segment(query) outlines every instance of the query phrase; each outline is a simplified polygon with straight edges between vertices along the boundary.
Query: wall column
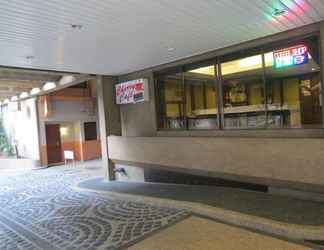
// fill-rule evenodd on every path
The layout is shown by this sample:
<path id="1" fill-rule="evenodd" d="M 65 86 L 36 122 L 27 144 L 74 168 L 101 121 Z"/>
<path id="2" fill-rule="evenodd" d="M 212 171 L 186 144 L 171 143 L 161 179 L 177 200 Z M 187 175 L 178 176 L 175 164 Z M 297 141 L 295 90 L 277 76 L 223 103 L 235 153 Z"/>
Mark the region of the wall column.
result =
<path id="1" fill-rule="evenodd" d="M 321 94 L 322 112 L 322 128 L 324 125 L 324 22 L 321 22 L 320 27 L 320 54 L 321 72 Z"/>
<path id="2" fill-rule="evenodd" d="M 97 95 L 98 107 L 99 125 L 101 145 L 102 155 L 102 159 L 103 165 L 106 170 L 106 180 L 115 180 L 114 166 L 113 162 L 109 159 L 108 148 L 109 146 L 107 138 L 110 135 L 121 135 L 120 115 L 119 106 L 115 104 L 114 86 L 117 80 L 117 79 L 113 77 L 103 76 L 97 76 Z"/>

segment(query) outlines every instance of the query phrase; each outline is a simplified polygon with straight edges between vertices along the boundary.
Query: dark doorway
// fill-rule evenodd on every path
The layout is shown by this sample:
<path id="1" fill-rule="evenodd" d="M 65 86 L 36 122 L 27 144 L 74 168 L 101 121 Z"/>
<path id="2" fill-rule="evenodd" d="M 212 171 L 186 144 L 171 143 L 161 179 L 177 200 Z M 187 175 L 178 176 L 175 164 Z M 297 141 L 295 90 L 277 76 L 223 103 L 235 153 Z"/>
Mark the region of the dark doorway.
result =
<path id="1" fill-rule="evenodd" d="M 46 127 L 46 132 L 47 148 L 48 164 L 53 164 L 62 162 L 61 144 L 60 131 L 60 125 L 58 124 L 47 124 Z"/>

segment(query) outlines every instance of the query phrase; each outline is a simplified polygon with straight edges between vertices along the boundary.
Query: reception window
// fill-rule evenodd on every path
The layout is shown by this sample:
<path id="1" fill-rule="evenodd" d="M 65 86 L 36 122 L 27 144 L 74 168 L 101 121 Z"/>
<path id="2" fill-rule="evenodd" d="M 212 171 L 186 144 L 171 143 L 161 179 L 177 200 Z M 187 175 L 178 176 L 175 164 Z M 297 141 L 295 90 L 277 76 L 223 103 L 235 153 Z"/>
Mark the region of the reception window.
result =
<path id="1" fill-rule="evenodd" d="M 159 128 L 166 129 L 198 130 L 235 129 L 269 129 L 292 128 L 322 128 L 322 98 L 318 38 L 314 36 L 300 40 L 285 42 L 254 49 L 255 52 L 247 51 L 215 58 L 214 61 L 220 63 L 200 63 L 196 65 L 184 66 L 178 72 L 159 75 L 156 79 L 158 98 Z"/>
<path id="2" fill-rule="evenodd" d="M 308 40 L 296 44 L 292 46 L 287 46 L 284 48 L 280 48 L 265 54 L 266 62 L 267 96 L 268 126 L 272 128 L 312 128 L 321 127 L 322 121 L 321 87 L 320 76 L 319 50 L 317 42 L 313 40 Z"/>
<path id="3" fill-rule="evenodd" d="M 183 73 L 173 73 L 175 74 L 170 74 L 159 77 L 157 81 L 157 87 L 159 90 L 159 97 L 158 95 L 159 103 L 159 111 L 160 115 L 159 124 L 161 128 L 172 129 L 181 129 L 185 128 L 185 112 L 184 114 L 185 106 L 184 86 L 183 81 Z"/>
<path id="4" fill-rule="evenodd" d="M 222 63 L 221 66 L 222 78 L 223 100 L 223 112 L 224 128 L 229 129 L 263 128 L 266 126 L 265 100 L 264 91 L 265 88 L 263 72 L 262 55 L 253 55 L 255 56 L 246 57 L 237 59 Z"/>
<path id="5" fill-rule="evenodd" d="M 186 116 L 188 127 L 188 129 L 216 129 L 220 126 L 218 124 L 218 120 L 217 97 L 218 93 L 217 89 L 215 85 L 215 65 L 210 65 L 186 70 L 184 74 L 186 98 Z"/>

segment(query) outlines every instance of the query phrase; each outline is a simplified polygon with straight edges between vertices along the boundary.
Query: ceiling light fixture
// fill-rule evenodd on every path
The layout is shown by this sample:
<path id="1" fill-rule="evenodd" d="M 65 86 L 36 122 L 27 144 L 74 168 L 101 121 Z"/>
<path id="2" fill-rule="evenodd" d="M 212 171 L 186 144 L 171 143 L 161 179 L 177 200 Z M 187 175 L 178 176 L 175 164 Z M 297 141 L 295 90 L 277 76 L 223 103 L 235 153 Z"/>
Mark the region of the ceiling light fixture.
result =
<path id="1" fill-rule="evenodd" d="M 43 86 L 43 90 L 45 91 L 50 90 L 56 88 L 56 83 L 54 82 L 46 82 Z"/>
<path id="2" fill-rule="evenodd" d="M 72 75 L 64 75 L 59 81 L 59 85 L 63 85 L 68 84 L 76 80 L 76 77 Z"/>
<path id="3" fill-rule="evenodd" d="M 8 99 L 9 98 L 5 99 L 3 103 L 5 104 L 9 104 L 10 100 Z"/>
<path id="4" fill-rule="evenodd" d="M 25 57 L 27 58 L 25 59 L 29 60 L 33 60 L 35 57 L 31 55 L 29 55 Z"/>
<path id="5" fill-rule="evenodd" d="M 167 50 L 168 52 L 172 52 L 176 49 L 173 47 L 168 47 Z"/>
<path id="6" fill-rule="evenodd" d="M 286 9 L 281 9 L 275 8 L 272 14 L 272 16 L 277 17 L 282 16 L 288 14 L 288 10 Z"/>
<path id="7" fill-rule="evenodd" d="M 16 96 L 12 96 L 14 97 L 10 97 L 12 98 L 9 100 L 13 102 L 18 101 L 18 97 Z"/>
<path id="8" fill-rule="evenodd" d="M 30 92 L 31 95 L 35 95 L 39 93 L 40 93 L 41 89 L 40 91 L 40 88 L 33 88 Z"/>
<path id="9" fill-rule="evenodd" d="M 22 99 L 26 98 L 30 95 L 26 92 L 22 92 L 19 97 Z"/>

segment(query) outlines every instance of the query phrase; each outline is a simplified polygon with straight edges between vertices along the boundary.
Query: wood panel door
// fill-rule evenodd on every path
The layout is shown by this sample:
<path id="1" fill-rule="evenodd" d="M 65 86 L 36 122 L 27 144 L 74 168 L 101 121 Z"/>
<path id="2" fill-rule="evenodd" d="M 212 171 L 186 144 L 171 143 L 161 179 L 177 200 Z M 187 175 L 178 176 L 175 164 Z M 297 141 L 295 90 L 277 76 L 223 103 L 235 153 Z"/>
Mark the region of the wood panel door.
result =
<path id="1" fill-rule="evenodd" d="M 53 164 L 62 162 L 62 150 L 60 131 L 60 125 L 58 124 L 49 124 L 47 125 L 46 126 L 46 132 L 47 148 L 48 164 Z"/>

